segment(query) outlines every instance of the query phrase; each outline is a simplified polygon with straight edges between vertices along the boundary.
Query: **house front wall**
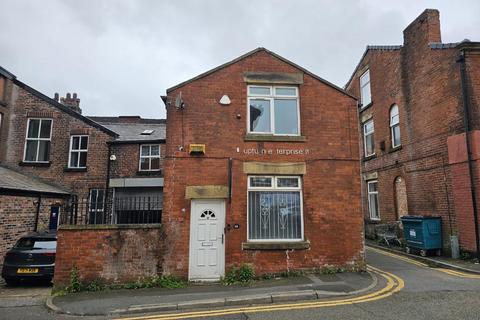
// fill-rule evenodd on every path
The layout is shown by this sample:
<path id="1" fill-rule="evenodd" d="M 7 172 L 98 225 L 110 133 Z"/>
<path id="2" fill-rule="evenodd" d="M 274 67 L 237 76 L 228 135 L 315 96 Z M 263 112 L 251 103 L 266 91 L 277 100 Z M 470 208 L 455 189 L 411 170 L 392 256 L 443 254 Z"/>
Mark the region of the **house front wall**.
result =
<path id="1" fill-rule="evenodd" d="M 24 173 L 39 177 L 56 184 L 68 188 L 80 197 L 87 197 L 90 189 L 95 188 L 106 188 L 108 148 L 107 142 L 113 140 L 112 136 L 58 109 L 47 102 L 35 96 L 23 88 L 13 84 L 11 93 L 7 100 L 7 107 L 9 111 L 8 128 L 9 128 L 7 144 L 8 148 L 5 148 L 5 156 L 3 164 L 15 169 L 20 170 Z M 25 143 L 27 131 L 28 118 L 41 118 L 52 119 L 51 139 L 49 157 L 49 163 L 45 164 L 29 163 L 24 162 Z M 68 166 L 71 135 L 88 135 L 87 169 L 69 171 Z"/>
<path id="2" fill-rule="evenodd" d="M 191 200 L 198 198 L 215 198 L 224 199 L 226 206 L 225 243 L 225 263 L 227 272 L 232 266 L 244 263 L 252 263 L 258 273 L 279 272 L 294 269 L 314 269 L 331 265 L 357 267 L 363 265 L 362 219 L 360 207 L 360 195 L 357 122 L 355 100 L 348 96 L 264 51 L 260 51 L 167 93 L 167 135 L 163 221 L 168 242 L 164 265 L 165 272 L 187 276 L 189 265 L 189 240 Z M 300 176 L 302 181 L 303 215 L 303 241 L 277 244 L 257 244 L 248 241 L 247 200 L 248 175 L 277 175 Z M 247 83 L 244 78 L 244 74 L 251 71 L 297 74 L 304 80 L 299 86 L 300 122 L 301 137 L 293 141 L 261 141 L 247 136 Z M 205 155 L 195 155 L 188 152 L 190 144 L 205 144 Z M 180 93 L 184 104 L 184 109 L 177 109 L 174 102 Z M 218 102 L 223 95 L 228 95 L 231 101 L 230 105 L 222 105 Z"/>

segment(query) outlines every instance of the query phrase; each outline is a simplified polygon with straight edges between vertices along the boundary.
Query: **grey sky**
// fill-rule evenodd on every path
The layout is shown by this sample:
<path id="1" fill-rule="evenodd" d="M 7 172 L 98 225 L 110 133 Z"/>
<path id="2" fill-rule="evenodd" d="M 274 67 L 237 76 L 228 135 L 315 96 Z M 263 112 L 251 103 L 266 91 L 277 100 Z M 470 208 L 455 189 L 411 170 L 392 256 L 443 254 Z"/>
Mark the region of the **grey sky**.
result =
<path id="1" fill-rule="evenodd" d="M 305 1 L 297 0 L 283 1 L 211 0 L 193 1 L 99 0 L 65 1 L 44 0 L 40 1 L 0 0 L 0 64 L 24 82 L 50 96 L 54 93 L 78 92 L 83 113 L 89 115 L 140 115 L 144 117 L 165 117 L 164 107 L 159 97 L 168 88 L 260 46 L 265 47 L 291 60 L 339 86 L 343 86 L 358 62 L 367 44 L 402 44 L 402 30 L 426 8 L 438 8 L 440 12 L 443 42 L 455 42 L 465 39 L 480 40 L 480 1 L 417 1 L 359 0 Z"/>

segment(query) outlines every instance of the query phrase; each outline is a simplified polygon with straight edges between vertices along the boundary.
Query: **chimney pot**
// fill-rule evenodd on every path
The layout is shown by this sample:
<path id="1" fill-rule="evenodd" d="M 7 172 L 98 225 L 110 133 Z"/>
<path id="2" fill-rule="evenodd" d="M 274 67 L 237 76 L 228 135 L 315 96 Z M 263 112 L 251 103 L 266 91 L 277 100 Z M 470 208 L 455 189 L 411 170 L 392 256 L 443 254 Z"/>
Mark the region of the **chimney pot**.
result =
<path id="1" fill-rule="evenodd" d="M 59 100 L 59 95 L 60 94 L 56 93 L 54 95 L 54 100 L 58 102 Z"/>

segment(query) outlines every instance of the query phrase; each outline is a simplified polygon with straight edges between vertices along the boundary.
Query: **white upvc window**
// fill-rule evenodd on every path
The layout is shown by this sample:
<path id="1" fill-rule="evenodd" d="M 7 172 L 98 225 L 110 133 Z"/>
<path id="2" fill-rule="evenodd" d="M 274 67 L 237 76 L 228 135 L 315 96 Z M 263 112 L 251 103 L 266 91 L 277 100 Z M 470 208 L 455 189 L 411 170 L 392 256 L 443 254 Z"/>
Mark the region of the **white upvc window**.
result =
<path id="1" fill-rule="evenodd" d="M 289 86 L 268 86 L 248 85 L 248 115 L 247 124 L 249 133 L 295 136 L 300 135 L 299 95 L 297 87 Z"/>
<path id="2" fill-rule="evenodd" d="M 139 171 L 160 171 L 160 144 L 151 144 L 149 145 L 140 145 L 140 152 Z"/>
<path id="3" fill-rule="evenodd" d="M 363 124 L 364 145 L 364 149 L 365 157 L 371 156 L 375 154 L 374 141 L 374 124 L 373 119 L 370 119 Z"/>
<path id="4" fill-rule="evenodd" d="M 369 214 L 371 220 L 380 220 L 379 206 L 378 193 L 378 182 L 377 180 L 367 181 L 367 186 Z"/>
<path id="5" fill-rule="evenodd" d="M 24 162 L 30 162 L 49 163 L 49 158 L 51 141 L 52 123 L 52 119 L 34 118 L 29 118 L 27 124 L 27 129 L 25 145 L 24 152 Z"/>
<path id="6" fill-rule="evenodd" d="M 399 109 L 397 105 L 393 105 L 390 110 L 390 124 L 391 136 L 392 148 L 394 148 L 400 146 L 401 144 L 400 126 L 399 119 Z"/>
<path id="7" fill-rule="evenodd" d="M 88 135 L 72 135 L 70 140 L 69 163 L 68 168 L 86 168 L 88 149 L 88 139 L 89 139 Z"/>
<path id="8" fill-rule="evenodd" d="M 248 240 L 253 242 L 258 241 L 280 242 L 303 241 L 303 210 L 301 178 L 298 176 L 248 176 L 247 216 L 248 218 Z"/>
<path id="9" fill-rule="evenodd" d="M 371 96 L 370 79 L 370 75 L 369 70 L 366 70 L 360 77 L 360 86 L 361 104 L 363 108 L 371 103 Z"/>

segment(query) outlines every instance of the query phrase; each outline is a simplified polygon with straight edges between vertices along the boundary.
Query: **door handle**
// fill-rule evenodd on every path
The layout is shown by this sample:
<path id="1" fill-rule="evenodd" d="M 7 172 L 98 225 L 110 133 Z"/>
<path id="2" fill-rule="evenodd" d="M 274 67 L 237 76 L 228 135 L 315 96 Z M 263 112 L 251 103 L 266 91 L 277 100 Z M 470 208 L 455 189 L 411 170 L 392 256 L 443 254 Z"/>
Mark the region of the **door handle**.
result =
<path id="1" fill-rule="evenodd" d="M 223 245 L 224 242 L 224 235 L 222 232 L 222 238 L 221 239 Z"/>

